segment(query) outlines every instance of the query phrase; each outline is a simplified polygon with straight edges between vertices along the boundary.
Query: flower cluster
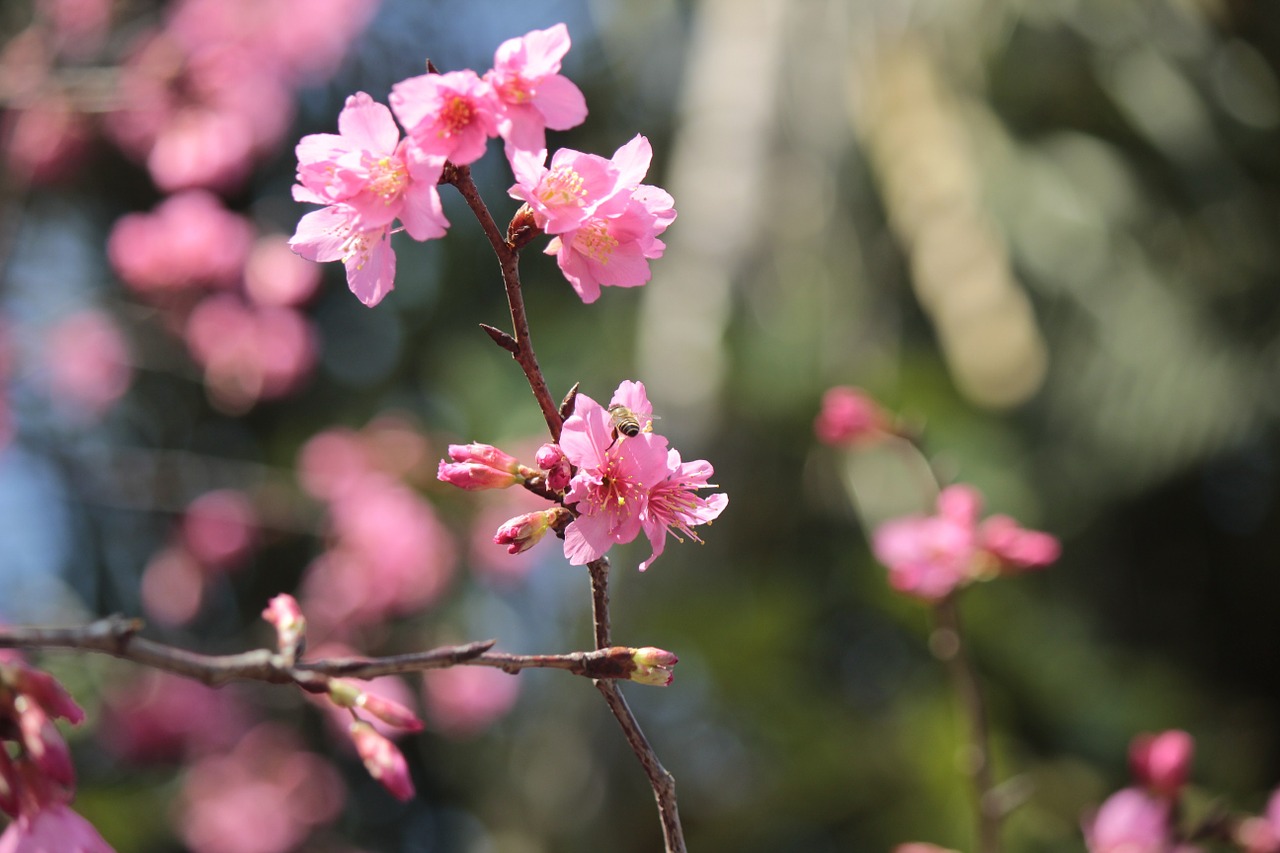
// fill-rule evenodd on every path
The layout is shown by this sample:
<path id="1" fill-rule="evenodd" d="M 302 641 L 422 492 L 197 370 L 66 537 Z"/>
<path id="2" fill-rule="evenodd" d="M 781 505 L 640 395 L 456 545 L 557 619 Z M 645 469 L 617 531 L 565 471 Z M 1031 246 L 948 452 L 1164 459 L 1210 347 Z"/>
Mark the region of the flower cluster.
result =
<path id="1" fill-rule="evenodd" d="M 83 853 L 110 853 L 111 849 L 90 824 L 68 807 L 75 787 L 75 774 L 68 748 L 54 722 L 60 718 L 78 725 L 85 715 L 56 679 L 44 672 L 31 667 L 15 654 L 5 653 L 0 659 L 0 809 L 14 819 L 0 838 L 0 850 L 74 850 Z"/>
<path id="2" fill-rule="evenodd" d="M 606 408 L 585 394 L 576 395 L 573 414 L 564 421 L 559 443 L 541 447 L 535 457 L 542 472 L 541 485 L 558 499 L 560 506 L 515 517 L 500 527 L 494 541 L 515 554 L 528 549 L 551 529 L 563 532 L 564 554 L 572 565 L 584 565 L 603 556 L 612 545 L 631 542 L 644 532 L 653 552 L 639 567 L 645 571 L 663 552 L 668 534 L 701 542 L 693 527 L 713 521 L 726 508 L 728 496 L 720 492 L 703 498 L 698 492 L 711 487 L 712 466 L 704 460 L 683 462 L 678 451 L 668 448 L 668 439 L 652 431 L 653 412 L 642 382 L 622 381 Z M 438 478 L 464 488 L 503 488 L 530 480 L 535 473 L 498 449 L 476 444 L 450 447 L 451 462 L 441 462 Z M 481 475 L 466 466 L 479 466 L 479 460 L 489 460 L 488 468 L 480 464 Z"/>
<path id="3" fill-rule="evenodd" d="M 483 156 L 490 138 L 501 137 L 516 180 L 509 193 L 526 204 L 516 218 L 553 237 L 545 252 L 556 255 L 560 268 L 585 303 L 598 299 L 601 286 L 637 286 L 649 280 L 648 260 L 662 256 L 665 246 L 657 237 L 675 218 L 674 201 L 665 191 L 642 183 L 652 157 L 648 141 L 639 135 L 609 159 L 561 148 L 547 167 L 546 129 L 566 130 L 583 122 L 587 111 L 582 91 L 558 71 L 571 42 L 564 24 L 504 42 L 495 53 L 494 67 L 482 76 L 470 70 L 423 74 L 392 85 L 388 108 L 361 91 L 349 97 L 338 119 L 339 133 L 306 135 L 297 147 L 298 167 L 294 199 L 324 206 L 302 217 L 290 246 L 312 261 L 343 261 L 351 290 L 367 306 L 377 305 L 395 285 L 395 255 L 390 242 L 396 220 L 411 238 L 422 241 L 443 236 L 448 226 L 437 189 L 447 166 L 466 166 Z"/>
<path id="4" fill-rule="evenodd" d="M 927 601 L 936 601 L 973 582 L 1050 565 L 1058 559 L 1060 546 L 1056 538 L 1046 533 L 1023 529 L 1010 517 L 998 514 L 979 522 L 982 505 L 982 495 L 972 486 L 959 484 L 945 487 L 937 498 L 937 515 L 904 517 L 886 522 L 875 531 L 872 548 L 878 560 L 888 567 L 890 584 L 899 591 Z"/>

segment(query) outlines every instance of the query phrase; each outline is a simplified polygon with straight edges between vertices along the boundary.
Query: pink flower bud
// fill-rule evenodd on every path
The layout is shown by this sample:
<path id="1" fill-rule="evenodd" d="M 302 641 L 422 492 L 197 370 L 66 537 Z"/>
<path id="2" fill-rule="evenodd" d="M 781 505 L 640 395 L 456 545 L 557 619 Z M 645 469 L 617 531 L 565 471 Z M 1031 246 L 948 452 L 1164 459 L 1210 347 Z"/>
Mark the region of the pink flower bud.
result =
<path id="1" fill-rule="evenodd" d="M 271 599 L 262 614 L 263 618 L 276 627 L 279 651 L 286 656 L 292 658 L 296 656 L 305 640 L 306 621 L 296 600 L 290 594 L 282 593 Z"/>
<path id="2" fill-rule="evenodd" d="M 412 710 L 398 702 L 381 695 L 367 692 L 362 692 L 356 705 L 390 726 L 413 732 L 421 731 L 425 726 Z"/>
<path id="3" fill-rule="evenodd" d="M 645 647 L 633 650 L 632 659 L 636 669 L 630 674 L 630 680 L 654 686 L 668 686 L 673 678 L 673 668 L 679 660 L 674 653 L 653 647 Z"/>
<path id="4" fill-rule="evenodd" d="M 851 386 L 837 386 L 828 390 L 824 395 L 820 412 L 814 423 L 815 434 L 820 441 L 832 446 L 853 445 L 877 440 L 886 434 L 888 418 L 876 402 L 862 390 Z"/>
<path id="5" fill-rule="evenodd" d="M 438 468 L 438 479 L 464 489 L 473 490 L 506 488 L 523 482 L 531 472 L 521 466 L 515 458 L 492 446 L 474 443 L 467 445 L 450 445 L 448 451 L 452 462 L 441 461 Z"/>
<path id="6" fill-rule="evenodd" d="M 1153 798 L 1137 788 L 1127 788 L 1113 794 L 1096 812 L 1085 820 L 1083 828 L 1087 847 L 1090 853 L 1124 853 L 1128 851 L 1163 851 L 1172 849 L 1171 810 L 1168 801 Z"/>
<path id="7" fill-rule="evenodd" d="M 85 716 L 83 711 L 62 686 L 52 675 L 23 664 L 18 667 L 12 679 L 13 688 L 19 693 L 24 694 L 40 706 L 52 717 L 65 719 L 74 725 L 81 723 Z"/>
<path id="8" fill-rule="evenodd" d="M 507 546 L 508 554 L 517 554 L 529 550 L 550 530 L 563 523 L 567 523 L 572 517 L 571 513 L 563 507 L 554 507 L 550 509 L 527 513 L 510 519 L 499 527 L 494 537 L 494 543 Z"/>
<path id="9" fill-rule="evenodd" d="M 403 755 L 395 745 L 376 731 L 368 722 L 356 721 L 348 729 L 358 753 L 370 774 L 398 799 L 406 801 L 414 796 L 414 787 Z"/>
<path id="10" fill-rule="evenodd" d="M 54 722 L 41 707 L 32 702 L 19 704 L 17 720 L 23 746 L 41 774 L 68 788 L 75 785 L 75 773 L 69 750 Z"/>
<path id="11" fill-rule="evenodd" d="M 548 443 L 540 447 L 535 458 L 540 468 L 546 472 L 545 478 L 547 486 L 552 492 L 562 492 L 569 486 L 572 475 L 572 466 L 562 450 L 558 444 Z"/>
<path id="12" fill-rule="evenodd" d="M 1188 778 L 1194 750 L 1194 740 L 1187 732 L 1179 730 L 1169 730 L 1155 735 L 1141 734 L 1134 738 L 1129 748 L 1129 759 L 1131 771 L 1136 782 L 1157 794 L 1171 799 L 1176 797 Z"/>

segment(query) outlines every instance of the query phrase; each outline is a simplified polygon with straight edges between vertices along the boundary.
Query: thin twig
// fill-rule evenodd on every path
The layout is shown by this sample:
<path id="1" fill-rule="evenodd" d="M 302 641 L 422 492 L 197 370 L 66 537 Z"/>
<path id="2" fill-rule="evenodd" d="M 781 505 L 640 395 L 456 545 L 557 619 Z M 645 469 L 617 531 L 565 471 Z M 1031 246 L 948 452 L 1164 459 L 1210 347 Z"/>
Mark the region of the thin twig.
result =
<path id="1" fill-rule="evenodd" d="M 509 305 L 516 349 L 511 354 L 520 365 L 543 414 L 553 441 L 559 441 L 562 422 L 558 409 L 550 394 L 532 346 L 518 269 L 519 252 L 506 240 L 483 201 L 471 175 L 470 167 L 450 164 L 441 180 L 455 186 L 475 215 L 498 258 Z"/>
<path id="2" fill-rule="evenodd" d="M 931 641 L 932 652 L 946 665 L 954 689 L 967 717 L 969 732 L 965 758 L 965 769 L 972 783 L 975 807 L 978 853 L 999 853 L 1001 848 L 1000 829 L 1004 813 L 995 790 L 994 775 L 991 759 L 989 725 L 986 708 L 977 674 L 963 641 L 960 616 L 955 596 L 950 596 L 938 602 L 934 608 L 935 628 Z"/>

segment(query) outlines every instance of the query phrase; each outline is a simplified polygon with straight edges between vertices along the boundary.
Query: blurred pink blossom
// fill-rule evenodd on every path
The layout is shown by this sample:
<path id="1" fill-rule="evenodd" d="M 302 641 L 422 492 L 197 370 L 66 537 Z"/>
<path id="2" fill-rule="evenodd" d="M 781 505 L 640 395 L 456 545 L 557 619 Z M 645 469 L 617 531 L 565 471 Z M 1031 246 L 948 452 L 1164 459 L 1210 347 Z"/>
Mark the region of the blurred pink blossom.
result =
<path id="1" fill-rule="evenodd" d="M 181 530 L 183 542 L 188 552 L 205 566 L 212 569 L 229 570 L 241 567 L 251 554 L 256 539 L 257 513 L 251 500 L 245 493 L 231 488 L 206 492 L 189 504 L 183 517 Z"/>
<path id="2" fill-rule="evenodd" d="M 885 436 L 888 423 L 888 417 L 874 399 L 858 388 L 847 386 L 835 386 L 826 391 L 823 397 L 821 409 L 815 420 L 814 429 L 817 438 L 825 444 L 836 446 L 864 443 Z"/>
<path id="3" fill-rule="evenodd" d="M 262 724 L 245 734 L 230 752 L 204 757 L 189 767 L 183 780 L 178 809 L 180 835 L 194 853 L 282 853 L 299 848 L 315 828 L 331 823 L 342 810 L 346 792 L 338 772 L 320 756 L 302 750 L 293 731 L 277 724 Z"/>
<path id="4" fill-rule="evenodd" d="M 414 613 L 434 603 L 443 592 L 454 572 L 455 552 L 451 541 L 429 504 L 405 485 L 374 471 L 357 478 L 339 493 L 331 496 L 330 510 L 331 544 L 309 567 L 302 583 L 303 606 L 313 624 L 329 630 L 347 631 L 392 617 Z"/>
<path id="5" fill-rule="evenodd" d="M 55 183 L 74 173 L 88 154 L 92 137 L 92 129 L 86 116 L 80 112 L 60 93 L 51 91 L 43 94 L 39 102 L 23 106 L 11 106 L 0 118 L 0 138 L 5 140 L 4 158 L 8 171 L 30 185 Z"/>
<path id="6" fill-rule="evenodd" d="M 278 398 L 294 391 L 309 375 L 316 358 L 315 339 L 309 324 L 303 315 L 294 309 L 279 307 L 255 307 L 234 296 L 219 293 L 204 299 L 192 311 L 187 322 L 186 337 L 193 359 L 204 368 L 206 386 L 212 402 L 230 413 L 243 413 L 261 400 Z"/>
<path id="7" fill-rule="evenodd" d="M 97 310 L 84 310 L 59 320 L 48 332 L 44 353 L 52 395 L 91 417 L 99 417 L 127 391 L 131 381 L 131 372 L 129 351 L 123 336 L 109 315 Z"/>
<path id="8" fill-rule="evenodd" d="M 906 842 L 895 847 L 893 853 L 957 853 L 957 851 L 934 844 L 925 842 Z"/>
<path id="9" fill-rule="evenodd" d="M 56 851 L 68 853 L 115 853 L 89 822 L 62 803 L 55 803 L 32 813 L 22 813 L 0 836 L 0 853 L 52 853 Z"/>
<path id="10" fill-rule="evenodd" d="M 235 689 L 208 687 L 191 679 L 151 670 L 144 670 L 125 681 L 110 683 L 104 693 L 105 703 L 98 732 L 99 741 L 106 750 L 118 758 L 135 763 L 176 762 L 203 755 L 222 752 L 237 742 L 252 723 L 250 711 Z"/>
<path id="11" fill-rule="evenodd" d="M 1175 844 L 1172 823 L 1173 817 L 1170 802 L 1153 797 L 1137 788 L 1125 788 L 1109 797 L 1096 812 L 1085 820 L 1083 829 L 1089 853 L 1167 853 L 1190 852 L 1193 848 Z"/>
<path id="12" fill-rule="evenodd" d="M 889 568 L 889 583 L 899 591 L 927 601 L 937 601 L 969 583 L 1023 570 L 1047 566 L 1056 560 L 1061 550 L 1057 540 L 1048 534 L 1021 528 L 1008 516 L 993 516 L 979 524 L 983 498 L 977 490 L 967 485 L 952 485 L 942 490 L 937 499 L 938 514 L 933 516 L 911 516 L 888 521 L 875 530 L 872 545 L 877 559 Z"/>
<path id="13" fill-rule="evenodd" d="M 140 593 L 144 611 L 150 619 L 164 625 L 174 626 L 188 624 L 198 613 L 203 603 L 205 591 L 205 571 L 197 560 L 182 547 L 169 546 L 154 554 L 146 564 L 141 578 Z"/>
<path id="14" fill-rule="evenodd" d="M 428 722 L 436 730 L 449 737 L 464 738 L 481 732 L 505 715 L 513 708 L 519 693 L 519 679 L 497 669 L 475 666 L 455 666 L 447 668 L 428 670 L 423 673 L 423 693 Z"/>
<path id="15" fill-rule="evenodd" d="M 74 58 L 88 57 L 98 50 L 105 41 L 110 26 L 113 0 L 38 0 L 37 9 L 40 18 L 51 28 L 54 42 L 60 54 Z"/>
<path id="16" fill-rule="evenodd" d="M 254 228 L 248 220 L 225 209 L 214 195 L 196 190 L 169 196 L 150 213 L 133 213 L 122 217 L 116 222 L 108 239 L 108 256 L 115 271 L 126 284 L 143 295 L 152 295 L 195 287 L 230 288 L 239 283 L 254 237 Z"/>
<path id="17" fill-rule="evenodd" d="M 1280 849 L 1280 788 L 1271 794 L 1264 815 L 1244 819 L 1237 826 L 1233 834 L 1233 839 L 1245 853 L 1277 853 Z"/>
<path id="18" fill-rule="evenodd" d="M 1140 734 L 1131 741 L 1129 752 L 1129 760 L 1131 772 L 1136 783 L 1156 794 L 1172 799 L 1177 797 L 1189 776 L 1194 749 L 1194 740 L 1187 732 L 1179 730 L 1169 730 L 1156 734 Z"/>
<path id="19" fill-rule="evenodd" d="M 287 237 L 281 234 L 271 234 L 259 238 L 254 244 L 248 258 L 244 273 L 245 292 L 251 301 L 258 306 L 291 307 L 303 304 L 314 294 L 320 283 L 322 270 L 314 264 L 307 262 L 289 249 Z"/>

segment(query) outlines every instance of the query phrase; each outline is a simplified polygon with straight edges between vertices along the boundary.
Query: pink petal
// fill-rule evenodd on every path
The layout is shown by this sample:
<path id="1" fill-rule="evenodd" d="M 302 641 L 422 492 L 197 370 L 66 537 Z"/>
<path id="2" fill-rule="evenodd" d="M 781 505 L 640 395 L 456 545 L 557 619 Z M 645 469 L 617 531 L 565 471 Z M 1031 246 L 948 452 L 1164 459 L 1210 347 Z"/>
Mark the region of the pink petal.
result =
<path id="1" fill-rule="evenodd" d="M 347 98 L 345 105 L 339 116 L 338 122 L 340 133 L 358 147 L 376 154 L 388 154 L 396 148 L 400 135 L 389 108 L 375 101 L 365 92 L 357 92 Z"/>

